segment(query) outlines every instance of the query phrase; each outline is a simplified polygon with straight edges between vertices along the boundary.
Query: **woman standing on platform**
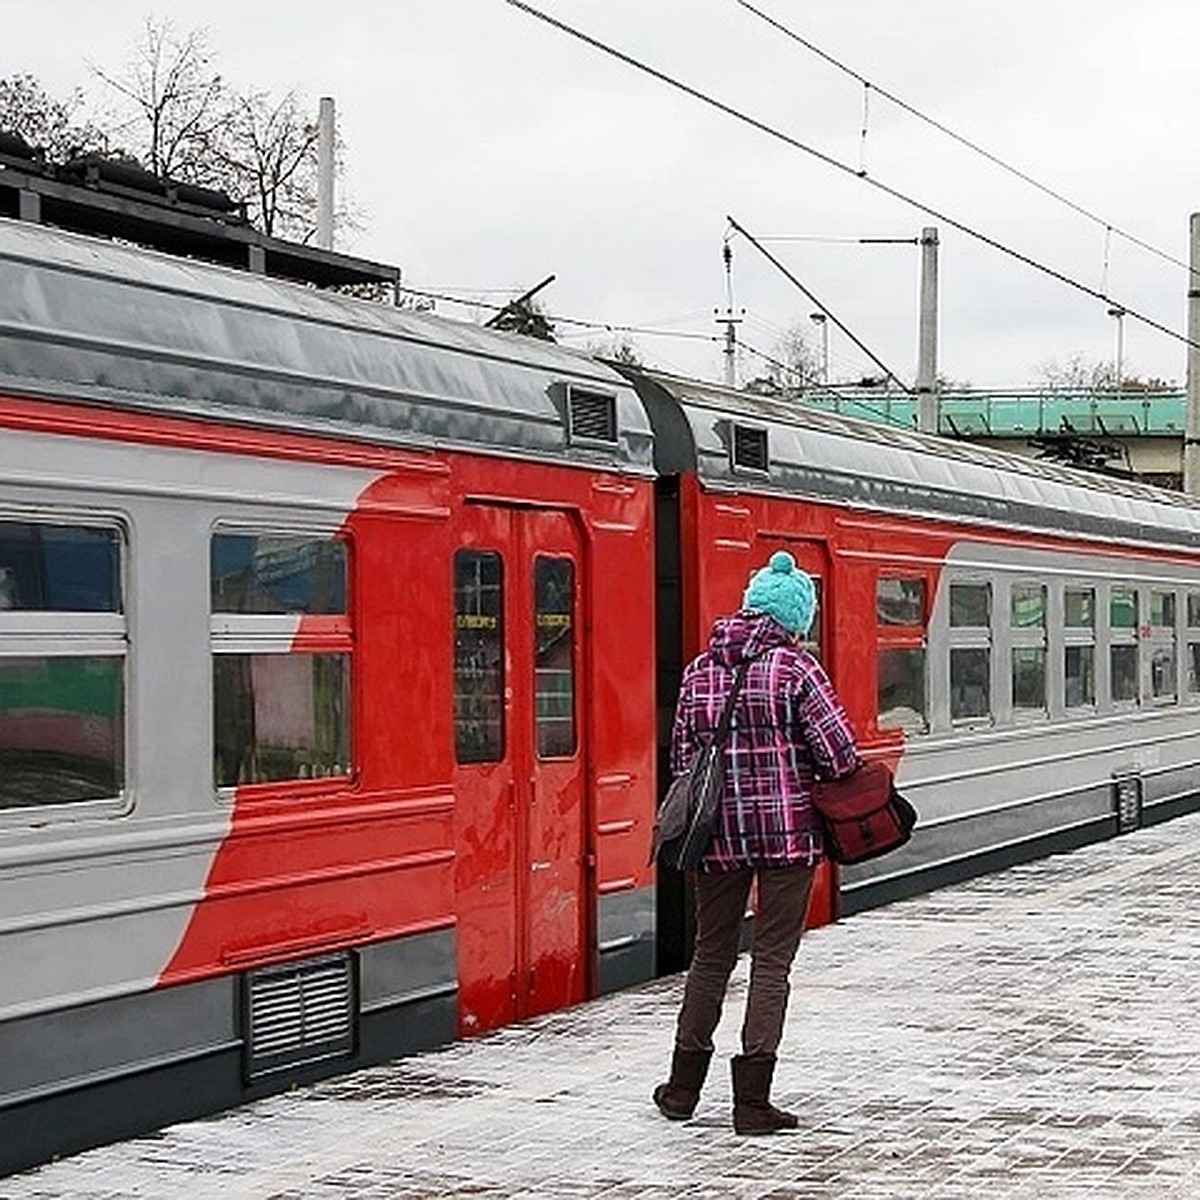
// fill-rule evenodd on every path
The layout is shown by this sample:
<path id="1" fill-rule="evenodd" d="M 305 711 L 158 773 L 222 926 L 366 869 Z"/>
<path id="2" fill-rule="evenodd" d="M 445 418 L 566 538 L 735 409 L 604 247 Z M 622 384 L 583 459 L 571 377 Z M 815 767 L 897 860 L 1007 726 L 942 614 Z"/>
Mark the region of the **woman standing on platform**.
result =
<path id="1" fill-rule="evenodd" d="M 798 1127 L 798 1117 L 775 1108 L 768 1100 L 789 996 L 789 973 L 801 938 L 814 872 L 823 852 L 820 824 L 809 800 L 814 776 L 839 777 L 852 773 L 859 759 L 848 717 L 818 659 L 797 645 L 812 626 L 817 601 L 813 581 L 784 550 L 752 576 L 739 612 L 715 621 L 708 648 L 683 673 L 670 753 L 673 773 L 680 774 L 718 723 L 739 664 L 748 664 L 725 749 L 725 795 L 712 842 L 692 880 L 695 889 L 696 939 L 678 1020 L 669 1080 L 654 1089 L 654 1102 L 669 1120 L 691 1118 L 710 1064 L 728 981 L 737 958 L 741 929 L 753 880 L 758 884 L 749 988 L 741 1033 L 742 1053 L 732 1059 L 734 1129 L 740 1134 L 767 1134 Z"/>

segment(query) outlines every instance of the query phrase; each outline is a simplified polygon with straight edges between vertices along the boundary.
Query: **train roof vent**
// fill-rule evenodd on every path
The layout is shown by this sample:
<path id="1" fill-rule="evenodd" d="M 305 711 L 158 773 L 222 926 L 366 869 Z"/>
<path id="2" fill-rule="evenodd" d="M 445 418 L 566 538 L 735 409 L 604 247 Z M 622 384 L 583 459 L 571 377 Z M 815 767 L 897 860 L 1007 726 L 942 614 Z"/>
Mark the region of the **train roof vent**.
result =
<path id="1" fill-rule="evenodd" d="M 768 439 L 766 428 L 742 425 L 735 423 L 732 428 L 731 451 L 732 465 L 735 470 L 743 470 L 763 474 L 769 473 Z"/>
<path id="2" fill-rule="evenodd" d="M 251 1080 L 297 1065 L 352 1054 L 355 998 L 352 964 L 347 953 L 249 972 L 245 980 L 246 1026 L 246 1075 Z"/>
<path id="3" fill-rule="evenodd" d="M 584 390 L 570 386 L 567 397 L 568 425 L 569 438 L 573 442 L 600 443 L 613 446 L 618 445 L 618 431 L 615 395 Z"/>

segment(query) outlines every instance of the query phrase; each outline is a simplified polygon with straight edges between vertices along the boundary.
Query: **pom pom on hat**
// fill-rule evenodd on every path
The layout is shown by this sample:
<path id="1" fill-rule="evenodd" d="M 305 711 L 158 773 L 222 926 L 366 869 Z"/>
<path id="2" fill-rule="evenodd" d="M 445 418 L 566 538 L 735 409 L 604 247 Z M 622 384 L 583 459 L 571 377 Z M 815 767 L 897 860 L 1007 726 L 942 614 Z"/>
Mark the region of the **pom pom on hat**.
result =
<path id="1" fill-rule="evenodd" d="M 745 609 L 770 614 L 792 634 L 805 635 L 811 626 L 816 608 L 816 591 L 811 577 L 797 566 L 791 554 L 783 550 L 773 553 L 767 566 L 754 573 L 744 595 L 743 605 Z"/>

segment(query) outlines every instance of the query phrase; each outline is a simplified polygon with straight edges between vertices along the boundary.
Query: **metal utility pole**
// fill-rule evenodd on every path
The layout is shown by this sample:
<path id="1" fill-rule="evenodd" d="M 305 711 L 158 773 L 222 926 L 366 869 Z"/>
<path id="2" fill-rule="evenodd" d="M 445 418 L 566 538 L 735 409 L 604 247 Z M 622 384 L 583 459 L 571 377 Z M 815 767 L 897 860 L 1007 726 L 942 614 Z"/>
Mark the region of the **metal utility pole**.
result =
<path id="1" fill-rule="evenodd" d="M 335 106 L 333 98 L 321 97 L 319 104 L 318 141 L 318 182 L 316 246 L 325 249 L 333 249 L 334 182 L 335 160 Z"/>
<path id="2" fill-rule="evenodd" d="M 724 347 L 724 383 L 731 388 L 737 387 L 736 359 L 736 326 L 742 319 L 734 316 L 732 282 L 732 249 L 727 239 L 724 244 L 722 253 L 726 278 L 727 306 L 723 317 L 719 315 L 716 318 L 718 324 L 723 324 L 725 328 Z"/>
<path id="3" fill-rule="evenodd" d="M 819 382 L 823 385 L 827 385 L 829 381 L 829 332 L 827 316 L 824 312 L 815 312 L 810 314 L 810 320 L 820 329 L 821 343 L 820 374 Z"/>
<path id="4" fill-rule="evenodd" d="M 1200 214 L 1193 213 L 1190 218 L 1190 268 L 1187 298 L 1187 334 L 1189 342 L 1187 353 L 1187 400 L 1183 462 L 1183 490 L 1190 495 L 1200 495 Z"/>
<path id="5" fill-rule="evenodd" d="M 1114 399 L 1119 402 L 1122 398 L 1123 386 L 1124 354 L 1124 341 L 1123 324 L 1126 310 L 1119 306 L 1112 306 L 1107 311 L 1107 315 L 1114 318 L 1116 325 L 1115 373 L 1114 388 Z"/>
<path id="6" fill-rule="evenodd" d="M 939 425 L 939 409 L 937 393 L 938 276 L 938 233 L 936 227 L 925 227 L 921 235 L 921 263 L 919 351 L 916 387 L 918 402 L 918 430 L 937 433 Z"/>

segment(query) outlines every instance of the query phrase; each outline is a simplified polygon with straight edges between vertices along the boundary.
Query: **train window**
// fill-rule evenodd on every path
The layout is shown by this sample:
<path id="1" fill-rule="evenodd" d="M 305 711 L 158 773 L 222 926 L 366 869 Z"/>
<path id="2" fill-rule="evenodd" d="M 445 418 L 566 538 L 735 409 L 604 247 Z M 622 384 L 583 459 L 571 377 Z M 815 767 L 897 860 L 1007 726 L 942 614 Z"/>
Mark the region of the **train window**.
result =
<path id="1" fill-rule="evenodd" d="M 246 784 L 285 782 L 343 776 L 349 770 L 349 655 L 341 654 L 289 653 L 219 654 L 214 657 L 214 715 L 216 784 L 223 788 Z"/>
<path id="2" fill-rule="evenodd" d="M 1137 703 L 1140 697 L 1139 647 L 1137 641 L 1138 611 L 1138 594 L 1136 589 L 1121 584 L 1109 589 L 1109 638 L 1110 698 L 1114 704 L 1123 705 Z"/>
<path id="3" fill-rule="evenodd" d="M 1173 592 L 1151 590 L 1149 597 L 1149 616 L 1150 634 L 1149 641 L 1151 697 L 1161 702 L 1173 701 L 1177 695 L 1176 638 L 1176 598 Z"/>
<path id="4" fill-rule="evenodd" d="M 1200 693 L 1200 593 L 1189 593 L 1187 597 L 1186 612 L 1187 636 L 1186 651 L 1187 681 L 1187 690 L 1193 697 Z"/>
<path id="5" fill-rule="evenodd" d="M 1014 709 L 1044 711 L 1046 707 L 1046 653 L 1044 647 L 1012 647 L 1012 681 Z"/>
<path id="6" fill-rule="evenodd" d="M 1136 589 L 1123 586 L 1114 586 L 1110 591 L 1110 627 L 1115 630 L 1133 630 L 1137 628 L 1138 620 L 1138 602 Z"/>
<path id="7" fill-rule="evenodd" d="M 304 535 L 278 535 L 217 533 L 211 541 L 211 581 L 213 612 L 255 614 L 334 614 L 347 612 L 347 555 L 345 542 L 335 538 Z"/>
<path id="8" fill-rule="evenodd" d="M 877 722 L 880 728 L 899 728 L 911 733 L 922 733 L 928 730 L 928 719 L 926 697 L 925 648 L 881 648 L 878 657 L 878 713 Z"/>
<path id="9" fill-rule="evenodd" d="M 1046 588 L 1039 584 L 1013 584 L 1010 595 L 1010 635 L 1012 640 L 1011 661 L 1012 700 L 1014 711 L 1046 711 Z"/>
<path id="10" fill-rule="evenodd" d="M 1064 704 L 1067 709 L 1095 706 L 1095 651 L 1093 645 L 1066 645 L 1064 649 Z"/>
<path id="11" fill-rule="evenodd" d="M 910 733 L 922 733 L 928 730 L 925 624 L 925 579 L 880 575 L 876 585 L 876 619 L 878 630 L 877 680 L 877 723 L 880 728 L 898 728 Z"/>
<path id="12" fill-rule="evenodd" d="M 950 658 L 951 718 L 957 722 L 985 718 L 990 714 L 990 650 L 980 648 L 960 647 L 951 649 Z"/>
<path id="13" fill-rule="evenodd" d="M 953 722 L 974 722 L 990 718 L 991 711 L 991 584 L 984 582 L 953 582 L 949 590 L 949 621 L 951 629 L 951 645 L 949 659 L 950 715 Z"/>
<path id="14" fill-rule="evenodd" d="M 1044 631 L 1046 620 L 1046 591 L 1044 586 L 1019 584 L 1013 586 L 1011 592 L 1011 626 L 1013 630 L 1039 629 Z"/>
<path id="15" fill-rule="evenodd" d="M 215 531 L 210 541 L 214 777 L 218 789 L 344 777 L 350 774 L 350 708 L 352 637 L 348 598 L 348 547 L 342 539 L 329 533 Z"/>
<path id="16" fill-rule="evenodd" d="M 126 623 L 123 613 L 121 577 L 122 537 L 114 526 L 4 520 L 0 521 L 0 810 L 116 800 L 124 789 Z"/>
<path id="17" fill-rule="evenodd" d="M 1095 611 L 1095 589 L 1066 587 L 1063 596 L 1064 631 L 1064 708 L 1069 709 L 1090 708 L 1095 706 Z"/>
<path id="18" fill-rule="evenodd" d="M 1112 645 L 1110 649 L 1110 669 L 1112 698 L 1114 702 L 1135 702 L 1139 699 L 1138 676 L 1138 661 L 1136 645 Z"/>
<path id="19" fill-rule="evenodd" d="M 0 809 L 66 804 L 116 798 L 123 790 L 124 708 L 123 658 L 97 655 L 77 656 L 30 655 L 0 658 Z"/>
<path id="20" fill-rule="evenodd" d="M 823 581 L 818 575 L 812 575 L 812 580 L 814 587 L 814 606 L 812 623 L 808 632 L 799 639 L 798 645 L 809 652 L 820 661 L 822 661 L 822 601 Z"/>
<path id="21" fill-rule="evenodd" d="M 1064 589 L 1064 624 L 1067 628 L 1094 630 L 1095 624 L 1095 591 L 1090 588 L 1068 588 Z"/>
<path id="22" fill-rule="evenodd" d="M 0 610 L 55 612 L 120 612 L 119 560 L 120 546 L 117 531 L 109 528 L 0 520 Z"/>
<path id="23" fill-rule="evenodd" d="M 576 751 L 574 624 L 574 565 L 570 559 L 537 557 L 534 567 L 535 614 L 535 674 L 534 689 L 538 755 L 543 758 L 569 756 Z"/>
<path id="24" fill-rule="evenodd" d="M 925 608 L 925 581 L 921 579 L 912 579 L 880 577 L 877 583 L 876 606 L 877 623 L 882 626 L 914 627 L 923 625 Z"/>
<path id="25" fill-rule="evenodd" d="M 990 627 L 991 609 L 991 592 L 990 585 L 986 583 L 953 583 L 950 587 L 950 627 L 955 628 L 973 628 L 986 629 Z"/>
<path id="26" fill-rule="evenodd" d="M 461 763 L 496 762 L 504 758 L 504 694 L 503 563 L 496 552 L 459 551 L 454 558 L 455 627 L 454 632 L 454 717 L 457 759 Z"/>

